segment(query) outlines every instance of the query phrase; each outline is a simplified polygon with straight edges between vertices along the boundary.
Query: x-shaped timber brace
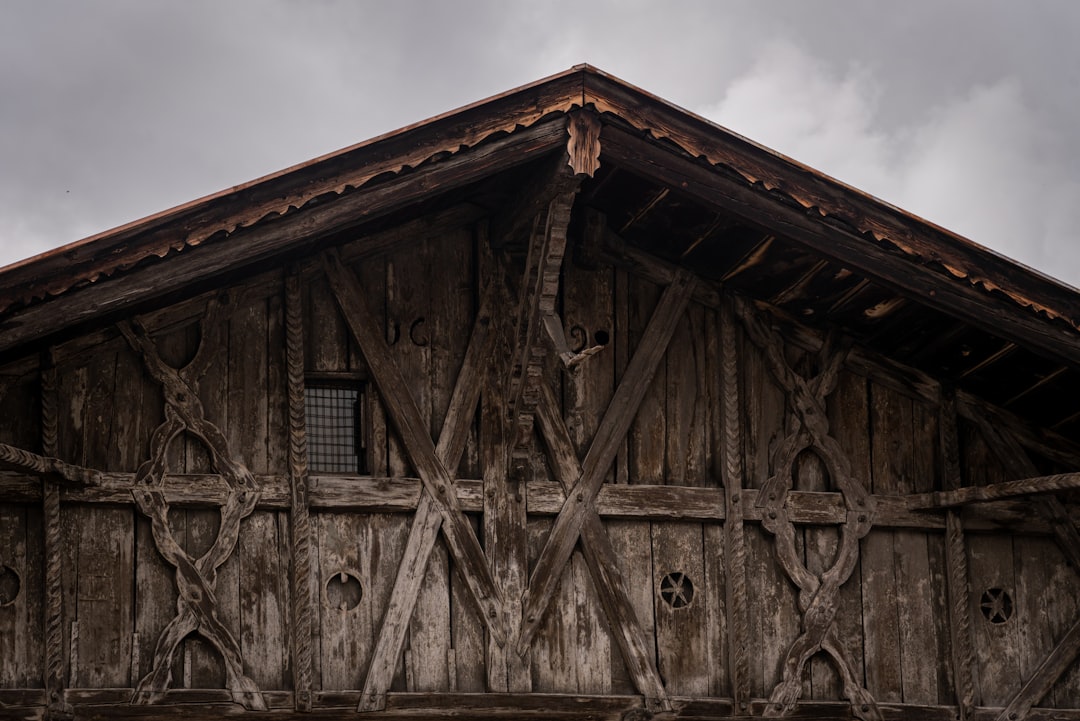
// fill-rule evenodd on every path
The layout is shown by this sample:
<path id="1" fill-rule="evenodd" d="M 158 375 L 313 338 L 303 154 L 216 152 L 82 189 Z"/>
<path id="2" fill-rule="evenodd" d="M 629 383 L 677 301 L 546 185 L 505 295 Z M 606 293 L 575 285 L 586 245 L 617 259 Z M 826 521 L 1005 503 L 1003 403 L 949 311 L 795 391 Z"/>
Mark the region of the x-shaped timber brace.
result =
<path id="1" fill-rule="evenodd" d="M 480 364 L 487 356 L 491 321 L 487 302 L 481 307 L 436 450 L 426 433 L 419 411 L 379 331 L 379 326 L 359 294 L 357 279 L 333 253 L 325 255 L 328 278 L 396 425 L 425 486 L 366 681 L 360 711 L 385 708 L 385 697 L 423 575 L 438 529 L 442 527 L 452 553 L 492 636 L 497 640 L 508 638 L 502 598 L 483 558 L 475 535 L 457 504 L 452 477 L 441 460 L 447 458 L 455 468 L 480 391 Z M 592 504 L 689 300 L 694 285 L 690 274 L 680 274 L 664 293 L 583 462 L 578 461 L 550 387 L 539 384 L 537 416 L 568 497 L 532 575 L 523 605 L 524 620 L 517 641 L 518 653 L 526 652 L 556 589 L 557 583 L 580 534 L 589 568 L 638 689 L 652 708 L 671 708 L 652 659 L 648 643 L 623 586 L 613 548 Z M 462 528 L 455 535 L 450 524 Z"/>
<path id="2" fill-rule="evenodd" d="M 593 503 L 693 291 L 693 277 L 681 272 L 664 293 L 583 462 L 577 458 L 551 389 L 542 382 L 542 367 L 551 343 L 558 353 L 565 344 L 554 309 L 569 220 L 578 181 L 557 172 L 543 184 L 542 198 L 550 198 L 533 223 L 521 293 L 509 393 L 513 428 L 510 460 L 518 477 L 535 415 L 552 456 L 567 498 L 534 571 L 519 611 L 520 628 L 508 628 L 509 608 L 493 578 L 474 533 L 458 504 L 450 469 L 457 466 L 480 393 L 493 338 L 491 308 L 500 283 L 494 282 L 486 289 L 437 446 L 433 446 L 415 402 L 359 290 L 358 280 L 333 251 L 324 255 L 324 269 L 348 325 L 358 343 L 424 488 L 365 682 L 359 711 L 385 709 L 385 700 L 430 553 L 440 528 L 493 641 L 500 647 L 517 631 L 516 651 L 526 654 L 579 537 L 603 606 L 636 685 L 651 711 L 672 708 L 650 653 L 651 645 L 636 617 L 620 575 L 615 554 Z M 581 360 L 559 354 L 568 367 Z M 568 155 L 574 159 L 573 130 Z"/>

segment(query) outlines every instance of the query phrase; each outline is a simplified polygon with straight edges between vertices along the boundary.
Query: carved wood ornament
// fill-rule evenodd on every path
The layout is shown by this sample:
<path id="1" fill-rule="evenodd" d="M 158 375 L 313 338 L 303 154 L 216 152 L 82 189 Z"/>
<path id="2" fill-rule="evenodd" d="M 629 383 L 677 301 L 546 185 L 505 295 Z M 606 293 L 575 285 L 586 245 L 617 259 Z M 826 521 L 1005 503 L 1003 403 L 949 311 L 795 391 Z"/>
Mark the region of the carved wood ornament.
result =
<path id="1" fill-rule="evenodd" d="M 153 432 L 150 444 L 151 458 L 140 465 L 132 494 L 140 511 L 151 519 L 153 537 L 159 553 L 176 569 L 176 582 L 179 594 L 177 615 L 167 625 L 158 640 L 151 670 L 138 684 L 131 703 L 144 704 L 161 702 L 170 684 L 172 662 L 183 639 L 196 632 L 215 648 L 224 661 L 227 685 L 235 702 L 253 710 L 266 710 L 266 704 L 258 687 L 243 671 L 243 661 L 237 640 L 218 618 L 215 590 L 217 570 L 236 548 L 241 520 L 253 511 L 260 494 L 250 470 L 232 457 L 226 438 L 219 428 L 207 419 L 196 391 L 199 380 L 207 370 L 224 325 L 219 301 L 211 300 L 201 324 L 203 333 L 197 353 L 187 366 L 179 369 L 169 366 L 161 357 L 156 346 L 138 320 L 121 322 L 117 327 L 134 350 L 140 354 L 151 377 L 161 384 L 165 399 L 165 421 Z M 169 505 L 163 489 L 168 446 L 184 431 L 201 440 L 209 451 L 212 465 L 228 487 L 226 501 L 220 508 L 220 527 L 214 543 L 200 558 L 193 558 L 176 543 L 168 518 Z"/>
<path id="2" fill-rule="evenodd" d="M 830 657 L 841 678 L 845 695 L 852 704 L 852 714 L 864 721 L 880 721 L 881 716 L 874 698 L 858 681 L 854 661 L 841 642 L 834 622 L 838 607 L 839 589 L 850 577 L 858 560 L 860 539 L 868 533 L 873 523 L 874 502 L 859 480 L 852 477 L 850 461 L 838 442 L 830 435 L 824 400 L 834 389 L 846 351 L 828 340 L 819 353 L 819 373 L 809 380 L 795 372 L 786 361 L 780 336 L 773 334 L 748 302 L 737 299 L 736 304 L 748 336 L 764 353 L 768 367 L 779 384 L 787 393 L 794 417 L 790 432 L 777 447 L 772 460 L 773 475 L 767 480 L 758 496 L 757 504 L 764 510 L 761 525 L 775 537 L 777 557 L 786 574 L 800 590 L 798 601 L 802 617 L 803 632 L 791 645 L 784 660 L 782 679 L 773 690 L 763 715 L 772 717 L 790 714 L 802 692 L 803 674 L 807 663 L 814 654 L 823 651 Z M 794 486 L 793 468 L 798 455 L 809 449 L 821 456 L 834 485 L 841 493 L 847 510 L 846 519 L 841 526 L 839 546 L 832 567 L 819 575 L 810 572 L 800 557 L 795 544 L 795 527 L 785 508 L 787 494 Z"/>

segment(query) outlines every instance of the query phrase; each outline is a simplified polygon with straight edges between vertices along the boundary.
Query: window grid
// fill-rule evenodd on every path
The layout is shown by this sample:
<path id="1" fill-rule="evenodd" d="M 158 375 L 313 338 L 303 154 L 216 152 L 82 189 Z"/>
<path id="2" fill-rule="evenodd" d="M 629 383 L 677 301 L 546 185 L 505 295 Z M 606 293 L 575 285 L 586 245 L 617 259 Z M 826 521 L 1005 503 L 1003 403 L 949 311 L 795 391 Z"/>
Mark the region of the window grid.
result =
<path id="1" fill-rule="evenodd" d="M 316 472 L 343 473 L 353 474 L 364 472 L 365 455 L 363 451 L 361 412 L 363 397 L 362 389 L 354 386 L 309 383 L 305 388 L 305 406 L 308 446 L 308 461 L 310 470 Z"/>

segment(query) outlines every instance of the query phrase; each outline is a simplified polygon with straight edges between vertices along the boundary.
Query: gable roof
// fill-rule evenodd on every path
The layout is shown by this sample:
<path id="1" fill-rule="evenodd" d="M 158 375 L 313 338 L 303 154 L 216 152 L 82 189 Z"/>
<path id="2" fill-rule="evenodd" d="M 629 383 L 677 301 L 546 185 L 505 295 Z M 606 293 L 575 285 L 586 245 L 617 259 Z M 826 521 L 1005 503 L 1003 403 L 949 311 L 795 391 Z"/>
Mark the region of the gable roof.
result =
<path id="1" fill-rule="evenodd" d="M 613 239 L 693 270 L 805 319 L 841 326 L 860 340 L 908 363 L 928 355 L 917 334 L 908 339 L 907 356 L 895 333 L 918 325 L 923 340 L 954 356 L 976 339 L 994 353 L 1037 365 L 1024 381 L 1029 388 L 1050 372 L 1071 380 L 1080 366 L 1080 298 L 1076 290 L 761 146 L 592 67 L 582 65 L 534 83 L 37 256 L 0 270 L 0 357 L 13 358 L 142 306 L 212 287 L 224 279 L 333 242 L 347 231 L 353 239 L 382 219 L 462 191 L 500 173 L 511 172 L 566 147 L 568 112 L 581 107 L 601 118 L 601 171 L 581 194 L 605 215 Z M 938 375 L 953 373 L 949 366 L 931 360 L 912 363 Z"/>

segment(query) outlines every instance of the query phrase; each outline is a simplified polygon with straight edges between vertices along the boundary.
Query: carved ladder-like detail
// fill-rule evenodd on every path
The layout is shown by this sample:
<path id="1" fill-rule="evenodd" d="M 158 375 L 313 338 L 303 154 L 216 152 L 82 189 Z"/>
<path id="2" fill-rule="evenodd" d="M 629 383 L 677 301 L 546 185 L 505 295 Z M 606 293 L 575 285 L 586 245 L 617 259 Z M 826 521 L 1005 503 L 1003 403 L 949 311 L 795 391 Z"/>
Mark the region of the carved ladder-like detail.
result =
<path id="1" fill-rule="evenodd" d="M 868 533 L 872 525 L 874 505 L 866 489 L 851 473 L 850 461 L 837 441 L 830 435 L 824 400 L 834 389 L 846 351 L 827 341 L 820 351 L 818 374 L 811 379 L 804 378 L 791 369 L 785 358 L 780 336 L 770 332 L 765 322 L 747 301 L 735 298 L 736 306 L 750 340 L 763 351 L 768 367 L 787 395 L 795 417 L 789 433 L 777 447 L 772 460 L 773 475 L 767 480 L 758 496 L 758 506 L 763 508 L 762 525 L 774 536 L 778 560 L 785 572 L 800 590 L 798 603 L 802 614 L 802 633 L 789 648 L 783 664 L 783 677 L 774 689 L 764 713 L 768 718 L 791 714 L 802 691 L 802 679 L 807 661 L 821 650 L 831 658 L 842 680 L 845 695 L 851 703 L 853 715 L 864 721 L 880 721 L 881 715 L 871 694 L 858 682 L 853 660 L 840 641 L 835 627 L 839 589 L 850 577 L 858 560 L 859 540 Z M 795 528 L 786 511 L 786 495 L 794 486 L 792 469 L 798 456 L 808 448 L 817 453 L 824 463 L 847 508 L 846 519 L 840 529 L 839 547 L 833 566 L 820 575 L 810 572 L 800 558 L 795 545 Z"/>
<path id="2" fill-rule="evenodd" d="M 243 662 L 238 642 L 218 618 L 215 591 L 217 570 L 232 553 L 237 542 L 241 520 L 254 510 L 260 492 L 250 471 L 231 456 L 225 436 L 217 426 L 207 420 L 196 390 L 197 383 L 208 367 L 222 324 L 219 303 L 212 300 L 202 321 L 203 333 L 199 348 L 193 360 L 185 368 L 175 369 L 163 361 L 154 342 L 137 320 L 123 322 L 117 326 L 133 349 L 140 353 L 151 376 L 161 384 L 165 398 L 165 420 L 152 434 L 150 446 L 151 456 L 138 470 L 132 495 L 140 511 L 151 519 L 153 536 L 159 552 L 176 570 L 176 581 L 179 594 L 177 615 L 167 625 L 158 640 L 151 670 L 138 684 L 131 703 L 146 704 L 158 702 L 164 697 L 170 682 L 173 659 L 181 642 L 192 633 L 199 633 L 218 651 L 224 662 L 228 687 L 235 702 L 251 710 L 266 710 L 266 704 L 256 684 L 243 673 Z M 217 537 L 205 554 L 196 559 L 183 550 L 175 540 L 168 518 L 169 507 L 163 488 L 168 447 L 175 438 L 186 431 L 202 441 L 210 453 L 212 465 L 229 487 L 226 503 L 220 508 L 221 522 Z"/>

